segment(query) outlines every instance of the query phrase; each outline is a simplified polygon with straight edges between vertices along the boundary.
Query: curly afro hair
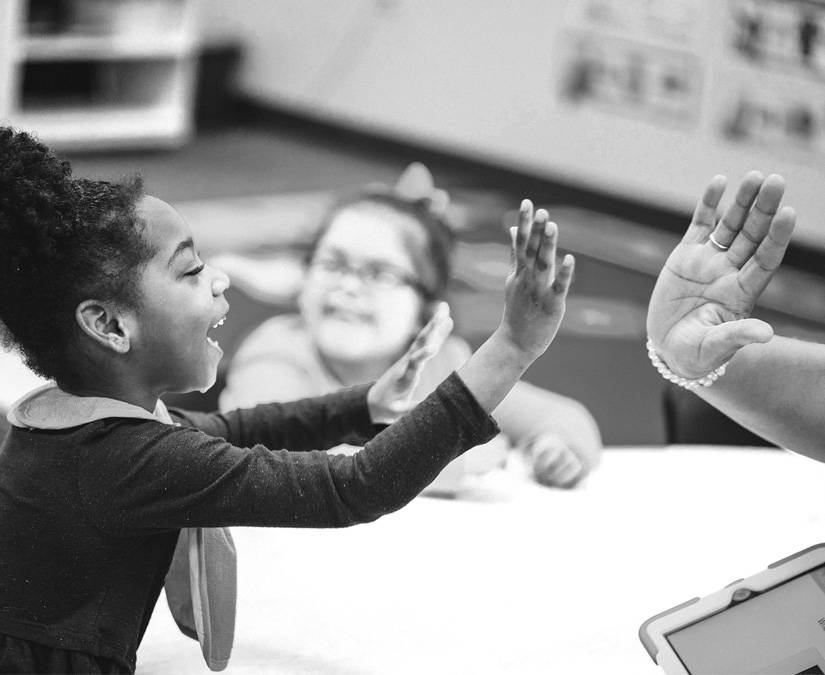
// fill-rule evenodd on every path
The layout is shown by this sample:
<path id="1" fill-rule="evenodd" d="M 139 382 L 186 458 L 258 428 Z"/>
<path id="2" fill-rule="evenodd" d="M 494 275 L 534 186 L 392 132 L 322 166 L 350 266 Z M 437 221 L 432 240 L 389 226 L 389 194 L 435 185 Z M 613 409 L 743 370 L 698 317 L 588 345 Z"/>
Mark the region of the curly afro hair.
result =
<path id="1" fill-rule="evenodd" d="M 142 181 L 138 175 L 117 183 L 73 178 L 69 163 L 61 160 L 29 134 L 0 126 L 0 337 L 4 347 L 19 349 L 31 369 L 44 377 L 60 381 L 76 379 L 78 366 L 73 347 L 79 330 L 74 315 L 77 304 L 86 299 L 110 300 L 127 307 L 139 306 L 137 275 L 154 252 L 143 237 L 144 226 L 136 214 L 135 205 L 144 194 Z"/>

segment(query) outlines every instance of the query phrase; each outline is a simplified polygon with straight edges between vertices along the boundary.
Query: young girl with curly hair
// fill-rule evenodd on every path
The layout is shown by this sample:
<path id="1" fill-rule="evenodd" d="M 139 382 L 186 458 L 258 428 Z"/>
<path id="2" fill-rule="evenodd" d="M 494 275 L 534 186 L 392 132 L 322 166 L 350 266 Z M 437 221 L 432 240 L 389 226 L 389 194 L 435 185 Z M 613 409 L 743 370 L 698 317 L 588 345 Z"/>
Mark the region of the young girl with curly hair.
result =
<path id="1" fill-rule="evenodd" d="M 526 200 L 513 235 L 514 267 L 505 284 L 505 308 L 499 327 L 468 361 L 409 412 L 407 402 L 421 367 L 452 326 L 446 311 L 438 311 L 407 352 L 373 383 L 322 397 L 213 415 L 165 409 L 161 394 L 207 388 L 214 382 L 221 349 L 209 333 L 226 318 L 228 277 L 200 261 L 189 227 L 167 203 L 145 194 L 138 178 L 114 183 L 73 178 L 70 166 L 27 134 L 0 127 L 0 318 L 6 343 L 20 351 L 33 371 L 55 382 L 24 396 L 8 413 L 11 428 L 0 448 L 0 672 L 135 672 L 136 653 L 172 561 L 182 529 L 230 526 L 340 527 L 369 522 L 410 502 L 453 458 L 497 433 L 490 414 L 528 367 L 549 346 L 561 320 L 573 266 L 572 256 L 555 268 L 556 226 Z M 345 441 L 364 446 L 350 457 L 318 452 Z"/>

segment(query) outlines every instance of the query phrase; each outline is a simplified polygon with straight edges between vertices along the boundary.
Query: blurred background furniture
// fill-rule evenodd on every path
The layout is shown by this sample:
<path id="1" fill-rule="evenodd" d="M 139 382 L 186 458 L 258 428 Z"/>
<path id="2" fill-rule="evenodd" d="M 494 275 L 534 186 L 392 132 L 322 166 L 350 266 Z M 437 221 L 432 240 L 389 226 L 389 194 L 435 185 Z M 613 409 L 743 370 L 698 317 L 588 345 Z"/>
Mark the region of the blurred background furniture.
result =
<path id="1" fill-rule="evenodd" d="M 669 383 L 665 387 L 663 398 L 666 438 L 667 444 L 690 444 L 731 446 L 776 447 L 770 442 L 746 429 L 691 392 Z"/>
<path id="2" fill-rule="evenodd" d="M 18 127 L 36 131 L 42 140 L 53 147 L 78 149 L 167 146 L 178 146 L 190 138 L 193 130 L 193 100 L 196 71 L 197 37 L 194 18 L 197 0 L 4 0 L 0 7 L 0 119 L 9 119 Z"/>

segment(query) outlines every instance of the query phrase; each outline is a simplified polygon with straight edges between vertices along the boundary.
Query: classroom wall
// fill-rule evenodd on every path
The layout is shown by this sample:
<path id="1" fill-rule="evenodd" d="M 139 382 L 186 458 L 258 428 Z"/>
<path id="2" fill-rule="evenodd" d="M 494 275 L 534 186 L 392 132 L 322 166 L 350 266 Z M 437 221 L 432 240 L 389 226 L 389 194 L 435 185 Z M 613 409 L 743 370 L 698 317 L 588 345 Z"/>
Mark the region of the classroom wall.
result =
<path id="1" fill-rule="evenodd" d="M 355 0 L 346 3 L 252 0 L 203 0 L 203 27 L 208 40 L 240 37 L 247 47 L 239 83 L 243 93 L 259 101 L 310 116 L 453 151 L 555 179 L 570 181 L 654 204 L 690 210 L 709 177 L 720 172 L 735 180 L 751 168 L 782 173 L 789 179 L 788 200 L 800 213 L 796 242 L 825 250 L 825 8 L 821 2 L 792 0 L 523 0 L 517 3 L 471 0 Z"/>

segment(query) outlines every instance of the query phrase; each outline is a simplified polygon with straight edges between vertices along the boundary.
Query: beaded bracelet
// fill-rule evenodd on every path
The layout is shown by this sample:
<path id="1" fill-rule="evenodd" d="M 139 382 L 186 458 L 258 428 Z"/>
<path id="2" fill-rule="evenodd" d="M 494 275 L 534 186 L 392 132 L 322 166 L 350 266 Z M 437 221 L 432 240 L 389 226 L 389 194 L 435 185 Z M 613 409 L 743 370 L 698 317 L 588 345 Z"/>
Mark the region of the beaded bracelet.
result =
<path id="1" fill-rule="evenodd" d="M 648 338 L 646 344 L 649 359 L 658 372 L 667 380 L 688 390 L 692 390 L 698 387 L 709 387 L 720 377 L 725 374 L 728 362 L 726 362 L 703 377 L 696 379 L 689 379 L 679 376 L 672 372 L 656 353 L 652 340 Z"/>

